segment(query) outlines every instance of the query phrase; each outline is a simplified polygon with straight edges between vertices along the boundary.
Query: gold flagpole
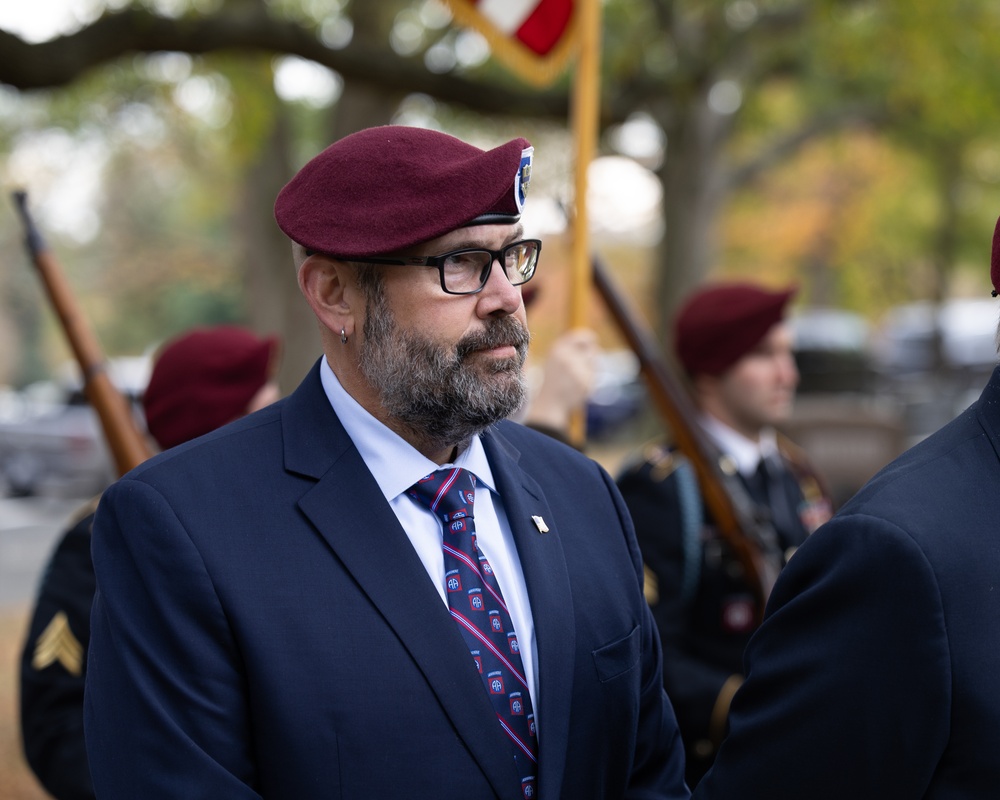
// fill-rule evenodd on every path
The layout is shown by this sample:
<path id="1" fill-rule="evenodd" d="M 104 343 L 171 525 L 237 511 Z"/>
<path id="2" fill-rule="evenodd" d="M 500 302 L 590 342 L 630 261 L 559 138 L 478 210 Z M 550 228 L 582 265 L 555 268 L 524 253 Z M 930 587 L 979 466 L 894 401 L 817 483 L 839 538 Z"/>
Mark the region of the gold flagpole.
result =
<path id="1" fill-rule="evenodd" d="M 579 26 L 578 58 L 572 97 L 572 131 L 575 144 L 574 188 L 574 212 L 572 222 L 572 269 L 571 274 L 569 328 L 584 327 L 588 325 L 591 278 L 590 245 L 587 206 L 587 170 L 594 156 L 599 126 L 601 33 L 601 0 L 578 0 Z M 572 415 L 569 438 L 578 446 L 585 441 L 585 414 L 582 410 Z"/>

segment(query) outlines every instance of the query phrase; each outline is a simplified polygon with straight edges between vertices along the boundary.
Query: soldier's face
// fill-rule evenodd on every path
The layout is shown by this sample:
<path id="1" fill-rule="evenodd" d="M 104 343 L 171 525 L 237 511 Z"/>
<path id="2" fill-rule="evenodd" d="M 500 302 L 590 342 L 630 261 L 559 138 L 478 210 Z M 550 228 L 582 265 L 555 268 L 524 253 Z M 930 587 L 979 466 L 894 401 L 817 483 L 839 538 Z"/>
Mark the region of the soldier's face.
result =
<path id="1" fill-rule="evenodd" d="M 794 358 L 792 333 L 786 324 L 780 322 L 770 330 L 755 348 L 738 361 L 717 380 L 720 404 L 730 416 L 725 422 L 743 433 L 754 432 L 754 439 L 763 427 L 776 425 L 788 420 L 792 412 L 799 375 Z"/>

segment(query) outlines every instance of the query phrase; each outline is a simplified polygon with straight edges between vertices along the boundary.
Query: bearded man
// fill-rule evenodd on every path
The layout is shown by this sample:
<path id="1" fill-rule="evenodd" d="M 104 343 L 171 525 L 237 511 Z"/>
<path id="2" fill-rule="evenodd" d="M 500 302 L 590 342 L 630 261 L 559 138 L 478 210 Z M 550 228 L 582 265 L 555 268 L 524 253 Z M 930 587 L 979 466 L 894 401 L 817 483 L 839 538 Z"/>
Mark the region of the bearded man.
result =
<path id="1" fill-rule="evenodd" d="M 542 243 L 524 238 L 520 220 L 534 151 L 523 138 L 486 151 L 435 131 L 389 126 L 361 131 L 331 145 L 303 168 L 280 193 L 274 208 L 278 225 L 292 241 L 299 285 L 318 322 L 324 355 L 295 392 L 270 408 L 153 459 L 115 484 L 103 497 L 93 534 L 97 588 L 86 701 L 87 745 L 99 798 L 553 798 L 685 798 L 683 755 L 673 713 L 664 693 L 656 627 L 642 595 L 642 565 L 627 512 L 612 480 L 596 463 L 545 435 L 505 420 L 525 399 L 522 369 L 529 340 L 520 286 L 533 277 Z"/>

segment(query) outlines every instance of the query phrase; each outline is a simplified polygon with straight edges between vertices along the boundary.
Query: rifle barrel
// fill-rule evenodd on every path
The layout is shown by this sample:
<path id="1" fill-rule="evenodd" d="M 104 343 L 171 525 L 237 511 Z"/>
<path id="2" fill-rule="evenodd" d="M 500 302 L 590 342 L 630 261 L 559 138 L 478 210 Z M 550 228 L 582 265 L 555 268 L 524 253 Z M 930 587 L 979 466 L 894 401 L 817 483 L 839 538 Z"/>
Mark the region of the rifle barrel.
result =
<path id="1" fill-rule="evenodd" d="M 58 263 L 46 245 L 28 209 L 26 192 L 19 190 L 12 195 L 25 231 L 25 246 L 37 271 L 81 370 L 84 392 L 98 416 L 119 475 L 123 474 L 151 456 L 151 451 L 135 423 L 127 401 L 110 379 L 101 347 Z"/>

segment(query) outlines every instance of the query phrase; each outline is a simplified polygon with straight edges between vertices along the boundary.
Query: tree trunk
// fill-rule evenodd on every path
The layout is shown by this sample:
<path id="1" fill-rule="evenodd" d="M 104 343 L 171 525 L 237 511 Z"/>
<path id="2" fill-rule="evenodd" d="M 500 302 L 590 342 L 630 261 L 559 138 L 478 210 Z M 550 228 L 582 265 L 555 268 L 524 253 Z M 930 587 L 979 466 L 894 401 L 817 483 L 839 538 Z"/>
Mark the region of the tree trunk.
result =
<path id="1" fill-rule="evenodd" d="M 274 97 L 272 126 L 254 161 L 245 172 L 236 215 L 236 239 L 240 244 L 242 273 L 246 278 L 247 310 L 250 327 L 261 334 L 277 334 L 282 338 L 283 354 L 278 378 L 283 394 L 294 388 L 318 356 L 319 350 L 314 324 L 309 328 L 312 335 L 306 347 L 297 332 L 304 322 L 312 322 L 313 317 L 299 294 L 288 240 L 274 222 L 273 205 L 277 194 L 294 171 L 290 162 L 291 136 L 288 110 Z"/>
<path id="2" fill-rule="evenodd" d="M 716 256 L 717 221 L 725 193 L 725 180 L 722 170 L 721 144 L 725 142 L 729 121 L 709 108 L 703 95 L 684 108 L 676 105 L 674 122 L 659 120 L 667 134 L 667 153 L 659 173 L 663 188 L 664 235 L 658 247 L 655 289 L 658 319 L 654 326 L 665 353 L 672 353 L 671 321 L 678 306 L 685 296 L 709 274 Z"/>
<path id="3" fill-rule="evenodd" d="M 317 321 L 298 288 L 290 253 L 290 242 L 274 227 L 282 241 L 282 258 L 277 264 L 275 287 L 270 288 L 273 293 L 262 298 L 265 303 L 276 306 L 274 298 L 281 298 L 280 306 L 284 317 L 282 328 L 285 341 L 285 351 L 281 373 L 281 384 L 284 391 L 292 390 L 313 365 L 322 352 L 317 331 Z M 329 143 L 362 129 L 390 123 L 402 95 L 364 83 L 346 82 L 342 93 L 331 113 Z M 361 41 L 370 41 L 373 49 L 382 46 L 386 22 L 378 17 L 388 10 L 381 4 L 357 4 L 353 10 L 354 37 Z M 285 176 L 269 195 L 272 203 L 278 190 L 291 176 L 293 169 L 286 167 Z M 288 153 L 287 135 L 283 152 Z"/>
<path id="4" fill-rule="evenodd" d="M 941 205 L 940 220 L 934 235 L 931 254 L 934 284 L 931 288 L 930 297 L 935 310 L 931 344 L 932 368 L 933 373 L 941 374 L 947 371 L 943 342 L 943 332 L 940 327 L 939 312 L 947 297 L 952 266 L 956 260 L 959 191 L 962 178 L 961 159 L 962 148 L 943 146 L 938 149 L 935 172 Z"/>

